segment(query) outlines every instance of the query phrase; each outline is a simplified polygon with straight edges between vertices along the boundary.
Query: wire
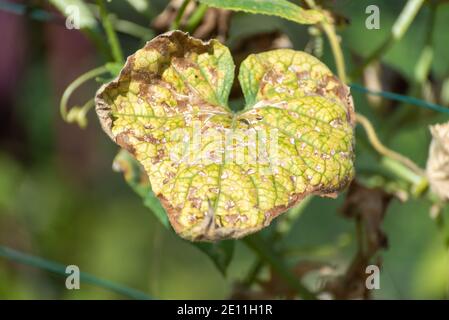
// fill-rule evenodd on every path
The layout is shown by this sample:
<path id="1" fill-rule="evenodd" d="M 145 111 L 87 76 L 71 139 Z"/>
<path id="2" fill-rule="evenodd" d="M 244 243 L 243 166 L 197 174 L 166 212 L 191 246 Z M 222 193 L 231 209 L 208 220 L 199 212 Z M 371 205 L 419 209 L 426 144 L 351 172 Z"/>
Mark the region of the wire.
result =
<path id="1" fill-rule="evenodd" d="M 449 108 L 436 104 L 424 101 L 414 97 L 406 96 L 391 92 L 383 91 L 373 91 L 356 83 L 352 83 L 349 85 L 352 89 L 369 94 L 374 95 L 380 96 L 390 100 L 393 100 L 409 104 L 428 109 L 442 113 L 449 114 Z"/>

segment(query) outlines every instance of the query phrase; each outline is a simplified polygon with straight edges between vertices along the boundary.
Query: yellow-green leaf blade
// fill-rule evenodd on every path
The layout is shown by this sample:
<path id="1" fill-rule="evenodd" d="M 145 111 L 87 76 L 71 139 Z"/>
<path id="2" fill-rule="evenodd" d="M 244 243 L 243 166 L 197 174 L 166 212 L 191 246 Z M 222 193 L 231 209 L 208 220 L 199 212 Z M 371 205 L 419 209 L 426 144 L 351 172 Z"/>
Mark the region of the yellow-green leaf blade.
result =
<path id="1" fill-rule="evenodd" d="M 215 240 L 241 237 L 265 227 L 277 216 L 309 195 L 335 196 L 353 177 L 353 159 L 352 106 L 348 101 L 349 92 L 321 62 L 304 53 L 293 51 L 273 51 L 250 57 L 242 65 L 239 78 L 246 98 L 249 104 L 243 112 L 234 115 L 227 107 L 227 98 L 233 77 L 233 64 L 227 48 L 215 41 L 203 43 L 179 31 L 158 36 L 129 58 L 118 78 L 100 89 L 97 95 L 97 112 L 104 129 L 117 144 L 126 149 L 142 164 L 149 177 L 153 191 L 167 212 L 171 224 L 182 237 L 192 240 Z M 310 76 L 306 87 L 297 71 L 298 67 L 309 70 Z M 283 90 L 291 90 L 287 96 Z M 314 66 L 307 67 L 312 61 Z"/>
<path id="2" fill-rule="evenodd" d="M 320 61 L 307 53 L 286 49 L 280 49 L 251 55 L 241 63 L 239 74 L 239 79 L 247 105 L 245 111 L 241 116 L 257 130 L 263 128 L 277 131 L 279 142 L 277 161 L 284 172 L 294 182 L 291 187 L 293 194 L 313 193 L 320 189 L 321 194 L 332 194 L 346 185 L 353 178 L 353 129 L 354 121 L 352 100 L 348 87 L 344 84 Z"/>
<path id="3" fill-rule="evenodd" d="M 239 79 L 246 102 L 247 106 L 252 106 L 257 102 L 262 100 L 277 101 L 287 101 L 293 99 L 300 99 L 307 96 L 320 96 L 338 101 L 344 110 L 348 112 L 353 122 L 353 107 L 350 95 L 349 88 L 338 79 L 329 69 L 329 68 L 316 58 L 306 53 L 289 49 L 280 49 L 256 54 L 249 55 L 242 63 L 239 72 Z"/>

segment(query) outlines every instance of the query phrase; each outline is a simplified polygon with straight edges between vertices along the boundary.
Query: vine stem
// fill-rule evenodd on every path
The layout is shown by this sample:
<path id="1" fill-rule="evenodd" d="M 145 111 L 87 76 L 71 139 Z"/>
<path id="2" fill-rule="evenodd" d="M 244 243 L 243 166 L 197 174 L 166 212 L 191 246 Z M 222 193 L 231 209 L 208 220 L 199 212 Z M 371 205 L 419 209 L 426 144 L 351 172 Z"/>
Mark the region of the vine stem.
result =
<path id="1" fill-rule="evenodd" d="M 203 3 L 200 3 L 194 12 L 189 19 L 186 24 L 186 30 L 191 33 L 194 32 L 203 19 L 204 16 L 208 9 L 207 5 Z"/>
<path id="2" fill-rule="evenodd" d="M 102 66 L 91 70 L 81 75 L 72 82 L 65 90 L 62 96 L 60 103 L 60 109 L 61 117 L 67 122 L 72 122 L 74 118 L 78 118 L 74 114 L 69 111 L 67 105 L 70 97 L 75 90 L 80 86 L 86 82 L 108 71 L 107 66 Z M 87 111 L 90 107 L 89 101 L 80 109 L 76 109 L 76 112 L 80 112 L 81 109 Z"/>
<path id="3" fill-rule="evenodd" d="M 182 18 L 187 7 L 191 0 L 184 0 L 179 9 L 178 10 L 177 14 L 172 24 L 171 29 L 174 30 L 179 29 L 181 21 Z"/>
<path id="4" fill-rule="evenodd" d="M 65 265 L 27 254 L 5 246 L 0 246 L 0 257 L 2 257 L 15 262 L 51 272 L 64 277 L 68 276 Z M 124 286 L 111 281 L 99 278 L 91 274 L 83 272 L 80 272 L 80 281 L 88 283 L 115 292 L 133 299 L 144 300 L 149 300 L 152 298 L 141 291 Z"/>
<path id="5" fill-rule="evenodd" d="M 96 0 L 99 8 L 100 17 L 107 36 L 108 42 L 111 48 L 113 59 L 118 63 L 123 64 L 124 60 L 122 51 L 117 35 L 111 22 L 108 15 L 108 12 L 105 5 L 104 0 Z"/>
<path id="6" fill-rule="evenodd" d="M 154 35 L 153 31 L 152 30 L 148 28 L 127 20 L 115 19 L 112 21 L 114 27 L 116 31 L 127 34 L 136 38 L 140 39 L 147 40 L 151 39 Z"/>
<path id="7" fill-rule="evenodd" d="M 420 56 L 417 61 L 415 69 L 415 79 L 418 83 L 422 85 L 425 83 L 430 72 L 434 55 L 433 42 L 433 38 L 435 29 L 436 21 L 436 17 L 438 5 L 433 2 L 430 5 L 430 15 L 428 21 L 426 34 L 425 41 L 425 45 L 421 52 Z"/>
<path id="8" fill-rule="evenodd" d="M 325 14 L 327 18 L 324 22 L 320 22 L 321 27 L 325 33 L 329 41 L 334 58 L 337 70 L 337 73 L 340 79 L 343 83 L 347 83 L 347 78 L 344 57 L 343 51 L 342 51 L 339 38 L 336 32 L 334 24 L 330 22 L 332 19 L 329 14 L 325 11 L 321 10 Z M 320 10 L 316 4 L 314 0 L 305 0 L 308 6 L 313 9 Z"/>
<path id="9" fill-rule="evenodd" d="M 408 158 L 388 148 L 384 145 L 382 143 L 379 139 L 370 121 L 364 116 L 356 112 L 356 121 L 363 126 L 367 134 L 369 140 L 375 150 L 381 154 L 387 157 L 395 160 L 399 162 L 420 176 L 425 176 L 425 172 L 411 160 Z"/>

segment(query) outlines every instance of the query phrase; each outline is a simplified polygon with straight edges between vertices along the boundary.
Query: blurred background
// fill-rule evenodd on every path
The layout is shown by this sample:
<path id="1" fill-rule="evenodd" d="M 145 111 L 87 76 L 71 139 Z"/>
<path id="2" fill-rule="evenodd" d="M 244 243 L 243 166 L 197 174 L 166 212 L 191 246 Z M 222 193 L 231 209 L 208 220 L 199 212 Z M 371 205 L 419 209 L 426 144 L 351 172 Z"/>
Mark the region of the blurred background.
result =
<path id="1" fill-rule="evenodd" d="M 238 285 L 247 275 L 255 259 L 254 253 L 241 242 L 237 242 L 227 276 L 223 276 L 206 255 L 162 226 L 118 173 L 112 171 L 112 161 L 118 149 L 102 131 L 94 111 L 88 114 L 88 126 L 84 129 L 61 120 L 59 102 L 64 89 L 79 75 L 108 61 L 108 52 L 95 43 L 95 38 L 105 39 L 99 24 L 97 36 L 84 31 L 66 29 L 64 17 L 50 1 L 0 1 L 0 29 L 2 33 L 0 59 L 0 245 L 66 265 L 75 264 L 83 271 L 144 292 L 157 299 L 220 299 L 235 296 Z M 376 259 L 382 263 L 380 289 L 372 292 L 372 297 L 390 299 L 447 298 L 449 278 L 449 261 L 443 233 L 429 214 L 431 204 L 426 198 L 409 195 L 391 182 L 386 188 L 397 193 L 385 213 L 382 228 L 388 239 L 388 247 L 379 251 Z M 436 1 L 439 9 L 433 11 L 430 3 L 422 7 L 404 37 L 382 55 L 381 60 L 354 81 L 374 90 L 392 91 L 449 106 L 449 34 L 448 30 L 449 6 L 445 1 Z M 335 71 L 334 61 L 326 38 L 314 36 L 317 30 L 275 17 L 208 9 L 193 30 L 193 34 L 204 39 L 216 36 L 230 47 L 237 64 L 250 53 L 282 47 L 289 47 L 314 53 Z M 334 200 L 314 197 L 303 209 L 283 243 L 290 248 L 286 259 L 293 265 L 300 261 L 319 261 L 331 267 L 331 273 L 343 273 L 357 250 L 354 222 L 341 215 L 345 194 Z M 369 118 L 385 144 L 425 167 L 431 137 L 427 125 L 447 121 L 447 115 L 353 91 L 356 110 Z M 392 26 L 407 0 L 340 1 L 318 1 L 335 15 L 349 74 L 389 36 Z M 81 290 L 66 290 L 64 277 L 0 256 L 0 299 L 112 299 L 127 298 L 118 293 L 81 282 Z M 131 54 L 154 36 L 171 28 L 181 1 L 144 0 L 140 1 L 114 1 L 106 3 L 109 12 L 122 21 L 132 21 L 131 33 L 126 23 L 116 27 L 125 55 Z M 369 144 L 362 129 L 357 128 L 356 168 L 359 179 L 381 184 L 378 172 L 379 157 Z M 93 97 L 100 83 L 91 81 L 72 94 L 70 105 L 81 104 Z M 380 9 L 380 29 L 368 30 L 365 25 L 366 7 L 375 3 Z M 424 78 L 417 77 L 416 68 L 424 48 L 430 44 L 433 59 Z M 237 107 L 242 100 L 237 87 L 232 93 L 232 105 Z M 180 20 L 180 27 L 189 28 L 188 21 Z M 95 12 L 95 2 L 85 1 L 91 8 Z M 447 217 L 447 209 L 440 214 Z M 262 275 L 270 276 L 266 269 Z"/>

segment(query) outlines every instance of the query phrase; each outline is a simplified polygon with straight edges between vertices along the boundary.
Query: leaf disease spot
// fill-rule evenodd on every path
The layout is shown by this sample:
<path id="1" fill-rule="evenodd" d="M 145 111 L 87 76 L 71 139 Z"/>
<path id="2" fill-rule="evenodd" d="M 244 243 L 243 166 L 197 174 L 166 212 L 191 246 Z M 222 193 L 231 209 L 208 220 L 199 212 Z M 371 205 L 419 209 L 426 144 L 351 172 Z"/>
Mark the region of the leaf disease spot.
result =
<path id="1" fill-rule="evenodd" d="M 348 87 L 339 81 L 323 63 L 306 53 L 287 49 L 282 49 L 251 55 L 241 64 L 238 76 L 247 105 L 241 112 L 233 113 L 228 106 L 228 97 L 234 78 L 234 64 L 228 49 L 216 40 L 202 42 L 178 30 L 156 37 L 128 59 L 119 76 L 113 81 L 101 87 L 96 95 L 96 110 L 104 131 L 121 147 L 129 151 L 142 165 L 149 178 L 153 191 L 167 212 L 171 224 L 179 235 L 190 240 L 214 241 L 229 238 L 239 238 L 265 227 L 277 216 L 309 195 L 334 196 L 351 181 L 354 175 L 353 162 L 354 158 L 353 145 L 354 110 Z"/>

